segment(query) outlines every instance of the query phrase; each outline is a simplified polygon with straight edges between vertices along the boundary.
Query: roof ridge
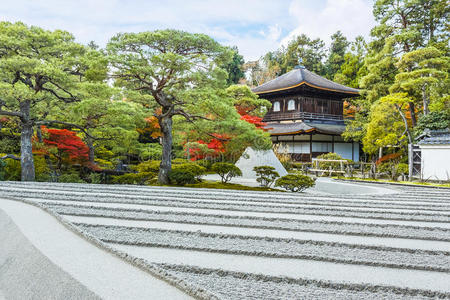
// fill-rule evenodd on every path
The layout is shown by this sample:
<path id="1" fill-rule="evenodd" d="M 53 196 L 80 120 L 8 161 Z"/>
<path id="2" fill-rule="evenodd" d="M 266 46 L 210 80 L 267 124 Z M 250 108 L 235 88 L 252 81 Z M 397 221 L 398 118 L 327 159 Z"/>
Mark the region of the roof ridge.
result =
<path id="1" fill-rule="evenodd" d="M 358 94 L 359 90 L 334 82 L 315 73 L 304 68 L 296 68 L 284 74 L 262 84 L 252 89 L 253 92 L 260 94 L 292 89 L 297 87 L 303 84 L 305 84 L 313 88 L 327 90 L 333 92 L 352 94 Z"/>
<path id="2" fill-rule="evenodd" d="M 309 70 L 305 68 L 302 69 L 308 72 L 314 76 L 333 84 L 338 85 L 340 86 L 349 89 L 347 88 L 353 89 L 359 91 L 359 89 L 357 89 L 350 87 L 344 85 L 333 81 L 325 77 L 319 75 L 314 72 Z M 302 77 L 304 77 L 303 75 Z"/>
<path id="3" fill-rule="evenodd" d="M 260 85 L 254 88 L 257 88 L 262 87 L 278 79 L 285 77 L 289 74 L 293 72 L 294 71 L 296 71 L 296 69 L 294 69 L 290 71 L 283 74 L 268 81 L 263 83 Z"/>

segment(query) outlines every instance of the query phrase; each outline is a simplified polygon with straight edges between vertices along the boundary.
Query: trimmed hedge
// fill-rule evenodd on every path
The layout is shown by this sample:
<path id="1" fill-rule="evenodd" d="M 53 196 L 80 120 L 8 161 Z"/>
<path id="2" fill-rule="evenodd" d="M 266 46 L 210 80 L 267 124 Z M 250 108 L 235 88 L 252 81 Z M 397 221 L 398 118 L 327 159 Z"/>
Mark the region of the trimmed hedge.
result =
<path id="1" fill-rule="evenodd" d="M 306 189 L 314 186 L 315 184 L 315 179 L 312 178 L 308 176 L 298 173 L 293 173 L 284 176 L 276 180 L 275 187 L 280 187 L 292 192 L 301 192 Z"/>
<path id="2" fill-rule="evenodd" d="M 169 179 L 172 184 L 181 185 L 192 184 L 200 181 L 200 177 L 206 173 L 206 168 L 202 167 L 195 163 L 185 163 L 181 164 L 174 164 L 171 171 L 169 173 Z"/>
<path id="3" fill-rule="evenodd" d="M 149 180 L 150 180 L 156 176 L 156 173 L 152 172 L 143 172 L 139 173 L 130 173 L 122 175 L 117 176 L 113 176 L 112 183 L 119 184 L 132 184 L 143 185 Z"/>
<path id="4" fill-rule="evenodd" d="M 271 166 L 257 166 L 252 169 L 256 172 L 257 177 L 256 181 L 260 183 L 261 186 L 266 187 L 270 187 L 278 177 L 280 177 L 279 173 L 275 171 L 275 168 Z"/>
<path id="5" fill-rule="evenodd" d="M 220 162 L 216 163 L 214 163 L 211 168 L 211 170 L 218 174 L 221 178 L 222 183 L 226 183 L 230 181 L 231 179 L 235 177 L 242 176 L 242 171 L 232 163 Z"/>

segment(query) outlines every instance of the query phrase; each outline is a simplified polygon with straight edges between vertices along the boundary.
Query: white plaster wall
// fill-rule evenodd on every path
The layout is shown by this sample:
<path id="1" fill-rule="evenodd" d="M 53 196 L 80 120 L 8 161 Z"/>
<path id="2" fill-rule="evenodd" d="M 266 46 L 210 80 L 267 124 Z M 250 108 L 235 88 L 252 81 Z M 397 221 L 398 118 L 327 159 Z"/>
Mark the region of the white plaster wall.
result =
<path id="1" fill-rule="evenodd" d="M 424 179 L 439 180 L 450 180 L 450 145 L 420 145 L 421 150 L 422 154 L 422 171 Z"/>
<path id="2" fill-rule="evenodd" d="M 355 143 L 353 144 L 354 152 L 354 157 L 353 161 L 355 161 L 355 162 L 359 161 L 359 149 L 360 151 L 359 143 Z"/>
<path id="3" fill-rule="evenodd" d="M 336 143 L 334 146 L 334 152 L 338 154 L 344 158 L 345 159 L 352 159 L 352 143 Z"/>

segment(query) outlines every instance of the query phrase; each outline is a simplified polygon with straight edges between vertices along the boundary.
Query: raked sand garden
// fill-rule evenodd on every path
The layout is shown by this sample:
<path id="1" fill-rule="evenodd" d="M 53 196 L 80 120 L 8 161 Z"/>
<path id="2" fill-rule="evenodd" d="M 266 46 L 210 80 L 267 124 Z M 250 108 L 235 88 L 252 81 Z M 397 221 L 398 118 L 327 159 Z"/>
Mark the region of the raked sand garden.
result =
<path id="1" fill-rule="evenodd" d="M 390 192 L 372 193 L 377 187 L 366 185 L 355 185 L 359 189 L 367 187 L 368 193 L 350 194 L 294 193 L 242 191 L 136 186 L 2 182 L 0 186 L 0 206 L 3 218 L 9 217 L 12 224 L 21 209 L 24 220 L 27 210 L 13 205 L 20 205 L 37 210 L 51 218 L 71 234 L 75 233 L 98 251 L 100 256 L 117 258 L 126 264 L 110 273 L 127 274 L 127 279 L 136 283 L 150 279 L 142 290 L 120 296 L 133 298 L 145 295 L 155 298 L 182 298 L 190 296 L 205 299 L 397 299 L 450 298 L 450 190 L 415 187 L 389 187 Z M 70 271 L 70 263 L 54 262 L 73 279 L 73 285 L 87 297 L 114 298 L 118 295 L 97 287 L 102 282 L 82 282 L 83 272 Z M 0 288 L 7 299 L 12 287 L 5 287 L 5 279 L 0 277 Z M 132 268 L 142 273 L 134 274 L 120 268 Z M 42 239 L 47 234 L 44 230 L 36 235 Z M 37 211 L 28 218 L 39 217 Z M 82 263 L 74 257 L 72 264 Z M 88 276 L 96 277 L 94 269 Z M 26 225 L 22 225 L 22 231 L 27 232 Z M 8 243 L 3 235 L 1 243 Z"/>

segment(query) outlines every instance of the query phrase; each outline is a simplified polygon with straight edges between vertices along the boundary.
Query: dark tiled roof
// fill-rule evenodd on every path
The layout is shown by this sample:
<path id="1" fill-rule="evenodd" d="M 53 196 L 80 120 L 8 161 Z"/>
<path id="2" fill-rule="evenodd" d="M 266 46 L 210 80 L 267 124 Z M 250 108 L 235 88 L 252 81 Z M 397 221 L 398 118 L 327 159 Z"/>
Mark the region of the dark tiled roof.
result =
<path id="1" fill-rule="evenodd" d="M 334 134 L 339 135 L 343 133 L 345 129 L 345 125 L 332 124 L 328 124 L 308 122 L 294 122 L 290 123 L 270 123 L 265 127 L 271 135 L 301 134 L 305 133 L 314 132 L 328 134 Z"/>
<path id="2" fill-rule="evenodd" d="M 442 144 L 449 145 L 450 143 L 450 130 L 446 129 L 448 130 L 436 130 L 428 131 L 424 133 L 424 137 L 417 143 L 420 145 L 444 145 Z"/>
<path id="3" fill-rule="evenodd" d="M 359 94 L 359 90 L 336 83 L 320 76 L 304 68 L 297 68 L 276 78 L 261 85 L 252 89 L 253 92 L 259 94 L 267 93 L 282 90 L 287 90 L 305 84 L 316 88 L 343 93 L 354 94 Z"/>

